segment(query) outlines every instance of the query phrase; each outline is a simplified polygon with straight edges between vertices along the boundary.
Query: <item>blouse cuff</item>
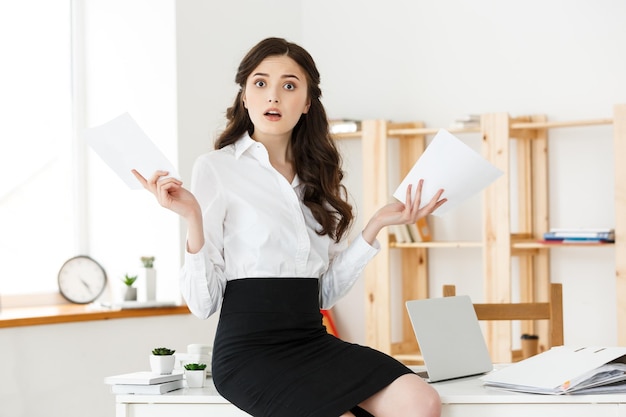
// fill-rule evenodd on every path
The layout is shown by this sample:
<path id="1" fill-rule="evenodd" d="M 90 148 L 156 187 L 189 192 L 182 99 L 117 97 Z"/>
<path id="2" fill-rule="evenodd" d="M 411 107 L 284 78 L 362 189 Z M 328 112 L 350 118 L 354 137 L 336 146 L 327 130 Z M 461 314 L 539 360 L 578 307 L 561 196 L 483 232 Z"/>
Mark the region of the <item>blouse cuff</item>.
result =
<path id="1" fill-rule="evenodd" d="M 361 232 L 354 240 L 351 244 L 348 249 L 350 258 L 354 259 L 357 264 L 363 265 L 369 262 L 380 250 L 380 243 L 376 239 L 371 246 L 363 237 Z"/>
<path id="2" fill-rule="evenodd" d="M 205 253 L 203 246 L 197 253 L 193 254 L 186 250 L 184 255 L 185 259 L 185 269 L 191 272 L 203 272 L 206 270 Z"/>

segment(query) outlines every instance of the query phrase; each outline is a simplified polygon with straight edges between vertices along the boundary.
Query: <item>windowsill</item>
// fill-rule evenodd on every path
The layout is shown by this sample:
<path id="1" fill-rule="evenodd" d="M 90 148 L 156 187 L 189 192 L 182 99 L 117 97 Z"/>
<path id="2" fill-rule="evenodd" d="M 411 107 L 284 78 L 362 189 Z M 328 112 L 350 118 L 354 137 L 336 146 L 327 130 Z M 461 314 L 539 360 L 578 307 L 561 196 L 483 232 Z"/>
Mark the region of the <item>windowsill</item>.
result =
<path id="1" fill-rule="evenodd" d="M 190 314 L 187 305 L 161 307 L 123 309 L 113 309 L 98 307 L 91 305 L 84 305 L 65 304 L 45 306 L 3 308 L 0 312 L 0 328 L 28 326 L 101 320 L 125 318 L 131 318 L 170 315 Z"/>

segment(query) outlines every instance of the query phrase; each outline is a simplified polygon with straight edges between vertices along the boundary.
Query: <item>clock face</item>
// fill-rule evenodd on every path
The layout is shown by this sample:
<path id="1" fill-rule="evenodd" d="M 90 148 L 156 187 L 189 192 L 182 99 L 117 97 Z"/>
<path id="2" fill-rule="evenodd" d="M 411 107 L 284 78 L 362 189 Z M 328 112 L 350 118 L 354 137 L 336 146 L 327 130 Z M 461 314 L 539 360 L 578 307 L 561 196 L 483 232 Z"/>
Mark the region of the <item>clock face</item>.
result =
<path id="1" fill-rule="evenodd" d="M 66 261 L 61 268 L 58 274 L 58 284 L 61 295 L 69 301 L 75 303 L 84 304 L 92 302 L 100 296 L 105 288 L 107 280 L 106 274 L 103 268 L 94 260 L 88 256 L 80 255 L 72 258 Z"/>

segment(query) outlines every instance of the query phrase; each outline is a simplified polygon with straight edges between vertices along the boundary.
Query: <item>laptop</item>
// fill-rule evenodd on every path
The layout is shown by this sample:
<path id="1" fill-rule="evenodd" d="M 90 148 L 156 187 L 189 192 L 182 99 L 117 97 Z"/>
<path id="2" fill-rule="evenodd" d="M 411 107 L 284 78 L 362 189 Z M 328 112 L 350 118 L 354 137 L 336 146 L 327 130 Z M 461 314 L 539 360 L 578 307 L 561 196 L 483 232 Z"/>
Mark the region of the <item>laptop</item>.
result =
<path id="1" fill-rule="evenodd" d="M 407 301 L 406 306 L 424 361 L 426 372 L 420 375 L 428 382 L 435 382 L 475 375 L 483 374 L 492 370 L 493 366 L 473 305 L 468 295 L 414 300 Z"/>

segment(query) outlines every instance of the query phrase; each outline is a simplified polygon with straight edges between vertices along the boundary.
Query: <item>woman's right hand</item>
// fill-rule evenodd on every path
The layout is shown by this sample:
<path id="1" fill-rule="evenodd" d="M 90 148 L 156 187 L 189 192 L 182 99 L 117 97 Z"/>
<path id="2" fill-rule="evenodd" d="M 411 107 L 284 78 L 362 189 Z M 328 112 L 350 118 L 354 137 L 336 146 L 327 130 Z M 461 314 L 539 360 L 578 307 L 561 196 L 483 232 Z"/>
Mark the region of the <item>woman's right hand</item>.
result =
<path id="1" fill-rule="evenodd" d="M 156 171 L 153 176 L 148 179 L 144 178 L 139 172 L 133 169 L 132 172 L 145 189 L 152 193 L 156 198 L 160 205 L 178 214 L 184 218 L 189 219 L 196 215 L 200 214 L 200 207 L 194 195 L 182 186 L 182 181 L 172 177 L 167 177 L 168 172 L 164 171 Z"/>

